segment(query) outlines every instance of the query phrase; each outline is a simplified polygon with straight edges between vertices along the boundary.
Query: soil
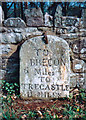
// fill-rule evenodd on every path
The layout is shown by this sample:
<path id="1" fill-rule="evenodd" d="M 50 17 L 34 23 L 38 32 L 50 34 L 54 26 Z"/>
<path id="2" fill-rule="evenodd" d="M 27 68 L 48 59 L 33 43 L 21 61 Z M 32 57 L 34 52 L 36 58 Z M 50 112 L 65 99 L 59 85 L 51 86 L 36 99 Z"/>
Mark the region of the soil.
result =
<path id="1" fill-rule="evenodd" d="M 12 106 L 14 107 L 15 110 L 16 107 L 17 106 L 18 107 L 20 108 L 21 106 L 23 110 L 24 109 L 27 110 L 25 109 L 30 110 L 36 110 L 39 108 L 37 107 L 44 108 L 50 108 L 54 107 L 58 108 L 63 106 L 62 105 L 71 103 L 67 100 L 36 100 L 28 101 L 30 100 L 27 101 L 18 99 L 18 100 L 15 101 L 16 105 L 16 106 Z"/>

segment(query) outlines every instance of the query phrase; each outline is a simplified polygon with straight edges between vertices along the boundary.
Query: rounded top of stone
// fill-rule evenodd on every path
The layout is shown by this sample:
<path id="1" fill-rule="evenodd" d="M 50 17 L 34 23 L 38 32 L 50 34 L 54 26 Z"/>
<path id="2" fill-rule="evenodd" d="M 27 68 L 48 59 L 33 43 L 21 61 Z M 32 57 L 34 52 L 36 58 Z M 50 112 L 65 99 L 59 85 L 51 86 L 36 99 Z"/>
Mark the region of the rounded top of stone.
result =
<path id="1" fill-rule="evenodd" d="M 27 45 L 28 41 L 29 42 L 36 44 L 43 44 L 44 45 L 45 44 L 46 46 L 50 46 L 48 45 L 52 43 L 55 44 L 53 43 L 57 44 L 56 43 L 60 45 L 58 46 L 62 46 L 60 47 L 68 50 L 69 48 L 69 46 L 67 42 L 63 39 L 59 37 L 51 35 L 47 35 L 48 40 L 48 44 L 46 44 L 43 42 L 43 36 L 39 36 L 31 38 L 24 42 L 22 46 Z"/>

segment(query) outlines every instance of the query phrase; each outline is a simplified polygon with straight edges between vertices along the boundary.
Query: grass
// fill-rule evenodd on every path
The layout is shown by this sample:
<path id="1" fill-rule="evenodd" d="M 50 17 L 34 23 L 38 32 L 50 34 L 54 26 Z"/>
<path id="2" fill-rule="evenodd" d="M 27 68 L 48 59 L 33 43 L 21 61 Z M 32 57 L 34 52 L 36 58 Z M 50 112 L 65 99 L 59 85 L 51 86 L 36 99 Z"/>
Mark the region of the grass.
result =
<path id="1" fill-rule="evenodd" d="M 86 120 L 86 93 L 84 89 L 78 89 L 78 93 L 77 93 L 74 91 L 70 93 L 70 97 L 68 98 L 64 98 L 60 100 L 56 99 L 57 100 L 52 100 L 52 102 L 46 102 L 46 105 L 44 102 L 44 104 L 40 102 L 40 105 L 38 101 L 38 103 L 32 102 L 30 100 L 30 104 L 29 104 L 25 106 L 24 102 L 23 100 L 20 101 L 19 95 L 16 94 L 19 88 L 19 86 L 15 83 L 11 84 L 9 83 L 5 83 L 5 81 L 2 87 L 3 91 L 5 91 L 5 95 L 2 96 L 2 114 L 0 114 L 2 118 L 2 120 L 61 120 Z M 35 109 L 32 109 L 32 105 L 33 107 Z M 60 102 L 60 106 L 57 105 L 59 104 Z M 37 107 L 34 106 L 37 105 Z M 20 102 L 21 104 L 18 103 Z M 57 102 L 59 101 L 59 103 Z M 48 103 L 48 107 L 47 105 Z M 22 104 L 21 102 L 22 101 Z"/>

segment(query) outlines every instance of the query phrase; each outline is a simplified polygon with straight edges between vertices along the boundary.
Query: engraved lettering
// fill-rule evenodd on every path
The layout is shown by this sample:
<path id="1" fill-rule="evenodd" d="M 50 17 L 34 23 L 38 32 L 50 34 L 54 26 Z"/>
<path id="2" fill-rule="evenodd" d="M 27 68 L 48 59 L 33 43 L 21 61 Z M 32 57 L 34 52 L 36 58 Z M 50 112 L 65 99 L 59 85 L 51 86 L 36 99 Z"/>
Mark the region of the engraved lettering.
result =
<path id="1" fill-rule="evenodd" d="M 32 91 L 30 90 L 27 92 L 28 96 L 28 97 L 32 97 Z"/>
<path id="2" fill-rule="evenodd" d="M 55 85 L 53 83 L 51 86 L 51 90 L 55 90 Z"/>
<path id="3" fill-rule="evenodd" d="M 33 85 L 31 84 L 29 84 L 29 90 L 33 90 Z"/>
<path id="4" fill-rule="evenodd" d="M 41 79 L 41 82 L 43 82 L 45 78 L 46 77 L 37 77 Z"/>
<path id="5" fill-rule="evenodd" d="M 40 87 L 41 90 L 44 90 L 44 84 L 41 84 Z"/>
<path id="6" fill-rule="evenodd" d="M 50 90 L 49 85 L 47 85 L 45 89 L 46 90 Z"/>
<path id="7" fill-rule="evenodd" d="M 35 89 L 39 89 L 39 84 L 34 84 L 35 88 Z"/>
<path id="8" fill-rule="evenodd" d="M 39 51 L 42 49 L 37 49 L 36 54 L 37 52 L 37 56 L 39 56 Z"/>
<path id="9" fill-rule="evenodd" d="M 45 49 L 43 51 L 43 55 L 46 56 L 49 54 L 49 51 Z"/>
<path id="10" fill-rule="evenodd" d="M 35 63 L 34 59 L 30 59 L 30 64 L 31 66 L 35 65 Z"/>
<path id="11" fill-rule="evenodd" d="M 50 82 L 50 78 L 48 77 L 46 77 L 46 82 Z"/>
<path id="12" fill-rule="evenodd" d="M 38 69 L 35 68 L 34 70 L 35 76 L 37 74 L 41 75 L 41 69 L 40 68 Z"/>

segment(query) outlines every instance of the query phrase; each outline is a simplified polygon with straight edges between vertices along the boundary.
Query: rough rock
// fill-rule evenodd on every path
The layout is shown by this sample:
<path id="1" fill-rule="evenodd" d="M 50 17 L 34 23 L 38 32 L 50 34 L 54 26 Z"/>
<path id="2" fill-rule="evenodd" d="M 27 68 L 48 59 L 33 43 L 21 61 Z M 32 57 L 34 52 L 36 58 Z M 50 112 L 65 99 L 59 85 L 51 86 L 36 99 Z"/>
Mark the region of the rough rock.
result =
<path id="1" fill-rule="evenodd" d="M 86 32 L 86 29 L 83 28 L 83 30 L 81 27 L 80 32 Z"/>
<path id="2" fill-rule="evenodd" d="M 70 76 L 70 87 L 73 88 L 77 86 L 80 88 L 86 89 L 86 73 L 72 73 L 71 71 Z"/>
<path id="3" fill-rule="evenodd" d="M 28 27 L 24 28 L 12 28 L 13 32 L 17 33 L 21 33 L 25 32 L 28 33 L 37 32 L 39 30 L 35 27 Z"/>
<path id="4" fill-rule="evenodd" d="M 4 21 L 4 13 L 1 6 L 0 7 L 0 26 L 2 26 L 2 22 Z"/>
<path id="5" fill-rule="evenodd" d="M 2 80 L 4 77 L 6 73 L 6 70 L 1 70 L 0 68 L 0 79 Z"/>
<path id="6" fill-rule="evenodd" d="M 79 25 L 79 23 L 80 19 L 78 18 L 67 16 L 66 17 L 62 17 L 62 26 L 65 26 L 63 27 L 68 26 L 73 26 L 78 27 Z"/>
<path id="7" fill-rule="evenodd" d="M 40 36 L 44 33 L 40 32 L 36 31 L 38 32 L 34 32 L 30 35 L 33 36 Z"/>
<path id="8" fill-rule="evenodd" d="M 86 60 L 86 53 L 84 54 L 80 54 L 80 58 L 83 60 Z"/>
<path id="9" fill-rule="evenodd" d="M 8 59 L 3 59 L 1 56 L 0 58 L 0 69 L 5 70 L 6 70 L 7 62 Z"/>
<path id="10" fill-rule="evenodd" d="M 23 38 L 22 34 L 18 33 L 12 33 L 14 32 L 10 33 L 6 33 L 0 34 L 0 39 L 1 37 L 0 42 L 1 43 L 18 43 L 23 40 Z"/>
<path id="11" fill-rule="evenodd" d="M 76 86 L 77 82 L 76 73 L 71 72 L 70 75 L 70 88 L 72 88 Z"/>
<path id="12" fill-rule="evenodd" d="M 86 28 L 86 8 L 82 10 L 82 14 L 83 22 L 83 27 Z"/>
<path id="13" fill-rule="evenodd" d="M 61 16 L 62 18 L 62 8 L 59 4 L 56 9 L 55 16 L 55 27 L 57 27 L 61 25 L 62 20 Z"/>
<path id="14" fill-rule="evenodd" d="M 20 33 L 25 32 L 25 28 L 14 28 L 12 29 L 14 33 Z"/>
<path id="15" fill-rule="evenodd" d="M 20 18 L 19 17 L 15 18 L 8 18 L 8 19 L 4 21 L 4 26 L 9 27 L 13 27 L 22 28 L 26 27 L 26 26 L 25 22 Z"/>
<path id="16" fill-rule="evenodd" d="M 59 34 L 66 34 L 77 33 L 78 32 L 78 28 L 73 26 L 67 26 L 69 27 L 64 27 L 58 28 L 60 27 L 56 28 L 54 29 L 56 29 L 56 33 Z"/>
<path id="17" fill-rule="evenodd" d="M 37 32 L 32 32 L 28 33 L 24 32 L 22 34 L 23 40 L 27 40 L 26 39 L 38 36 L 42 35 L 42 32 L 36 31 Z"/>
<path id="18" fill-rule="evenodd" d="M 35 27 L 30 27 L 28 28 L 29 27 L 25 28 L 25 32 L 29 33 L 38 31 L 39 30 Z"/>
<path id="19" fill-rule="evenodd" d="M 73 44 L 73 52 L 76 53 L 80 53 L 79 47 L 80 48 L 79 44 Z"/>
<path id="20" fill-rule="evenodd" d="M 0 39 L 1 37 L 0 42 L 1 43 L 15 43 L 15 34 L 13 33 L 8 33 L 10 34 L 5 33 L 4 34 L 0 34 Z"/>
<path id="21" fill-rule="evenodd" d="M 59 34 L 66 34 L 67 33 L 67 29 L 65 28 L 56 28 L 56 32 L 57 36 Z"/>
<path id="22" fill-rule="evenodd" d="M 11 46 L 7 44 L 8 45 L 0 45 L 0 55 L 4 54 L 8 54 L 11 50 Z"/>
<path id="23" fill-rule="evenodd" d="M 9 33 L 13 32 L 12 28 L 8 28 L 7 31 L 7 33 Z"/>
<path id="24" fill-rule="evenodd" d="M 82 48 L 80 52 L 81 53 L 86 53 L 86 48 Z"/>
<path id="25" fill-rule="evenodd" d="M 79 31 L 78 28 L 74 26 L 69 26 L 71 27 L 65 27 L 67 28 L 67 32 L 70 33 L 75 33 Z"/>
<path id="26" fill-rule="evenodd" d="M 22 41 L 23 39 L 23 38 L 22 34 L 18 33 L 14 34 L 16 35 L 15 39 L 16 43 L 18 43 Z"/>
<path id="27" fill-rule="evenodd" d="M 68 34 L 63 34 L 60 36 L 64 39 L 77 39 L 80 34 L 81 33 L 70 33 Z"/>
<path id="28" fill-rule="evenodd" d="M 76 72 L 80 72 L 78 73 L 84 72 L 85 68 L 85 62 L 83 60 L 75 59 L 73 61 L 73 71 Z"/>
<path id="29" fill-rule="evenodd" d="M 44 17 L 45 19 L 45 26 L 53 26 L 53 17 L 46 12 Z"/>
<path id="30" fill-rule="evenodd" d="M 24 13 L 25 13 L 27 24 L 29 26 L 43 26 L 43 14 L 40 8 L 35 9 L 37 8 L 34 8 L 30 9 L 26 9 Z"/>
<path id="31" fill-rule="evenodd" d="M 52 31 L 52 27 L 38 27 L 38 30 L 41 31 Z"/>
<path id="32" fill-rule="evenodd" d="M 80 38 L 80 39 L 73 42 L 73 52 L 75 53 L 86 54 L 86 37 L 84 37 Z"/>
<path id="33" fill-rule="evenodd" d="M 7 61 L 9 61 L 9 59 L 16 59 L 14 60 L 18 59 L 18 57 L 16 53 L 18 45 L 17 47 L 17 45 L 7 44 L 4 44 L 0 45 L 0 55 L 1 59 L 0 60 L 2 59 L 1 63 L 3 68 L 7 69 L 4 67 L 8 67 L 5 65 L 7 65 Z M 10 62 L 12 62 L 11 60 Z"/>
<path id="34" fill-rule="evenodd" d="M 0 27 L 0 33 L 7 32 L 8 29 L 4 27 Z"/>

